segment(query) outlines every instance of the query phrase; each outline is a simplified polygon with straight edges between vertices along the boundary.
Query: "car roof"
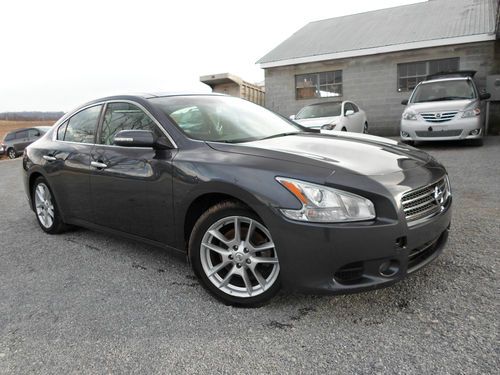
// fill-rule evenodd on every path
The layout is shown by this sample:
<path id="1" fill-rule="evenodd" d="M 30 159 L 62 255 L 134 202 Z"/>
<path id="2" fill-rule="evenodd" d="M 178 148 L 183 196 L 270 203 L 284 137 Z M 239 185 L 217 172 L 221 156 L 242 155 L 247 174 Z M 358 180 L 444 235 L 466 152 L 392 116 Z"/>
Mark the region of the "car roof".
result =
<path id="1" fill-rule="evenodd" d="M 325 102 L 313 103 L 308 105 L 304 107 L 315 106 L 325 105 L 332 104 L 341 104 L 345 102 L 351 102 L 349 101 L 327 101 L 329 102 Z"/>

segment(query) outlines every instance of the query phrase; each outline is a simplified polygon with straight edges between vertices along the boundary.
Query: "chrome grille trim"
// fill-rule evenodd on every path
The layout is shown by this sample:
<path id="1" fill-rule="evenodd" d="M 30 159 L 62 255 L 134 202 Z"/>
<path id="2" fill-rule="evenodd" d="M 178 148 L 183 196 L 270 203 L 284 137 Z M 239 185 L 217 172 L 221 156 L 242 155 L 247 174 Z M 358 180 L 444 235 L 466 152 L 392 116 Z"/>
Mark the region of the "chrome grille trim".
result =
<path id="1" fill-rule="evenodd" d="M 458 111 L 451 111 L 447 112 L 438 112 L 420 113 L 421 117 L 425 120 L 429 122 L 436 123 L 440 123 L 449 121 L 455 117 L 457 115 Z"/>
<path id="2" fill-rule="evenodd" d="M 410 191 L 404 194 L 403 195 L 401 200 L 403 211 L 408 222 L 413 222 L 423 220 L 431 217 L 443 211 L 449 200 L 451 193 L 450 189 L 445 177 L 432 184 L 416 189 Z M 440 194 L 436 198 L 436 192 L 441 192 L 442 196 L 442 202 Z"/>

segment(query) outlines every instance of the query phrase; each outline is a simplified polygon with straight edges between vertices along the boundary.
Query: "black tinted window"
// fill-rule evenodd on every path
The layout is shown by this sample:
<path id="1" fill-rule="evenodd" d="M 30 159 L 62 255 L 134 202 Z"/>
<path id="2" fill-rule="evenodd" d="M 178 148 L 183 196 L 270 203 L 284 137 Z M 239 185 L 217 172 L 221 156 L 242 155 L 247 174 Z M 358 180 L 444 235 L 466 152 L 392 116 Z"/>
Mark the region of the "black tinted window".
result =
<path id="1" fill-rule="evenodd" d="M 154 122 L 148 115 L 135 105 L 127 103 L 110 103 L 107 107 L 103 121 L 100 142 L 101 144 L 112 145 L 114 137 L 120 130 L 130 130 L 134 129 L 139 130 L 150 130 L 158 137 L 164 136 Z"/>
<path id="2" fill-rule="evenodd" d="M 28 138 L 28 132 L 27 130 L 25 131 L 21 131 L 16 133 L 16 139 L 23 139 Z"/>
<path id="3" fill-rule="evenodd" d="M 15 133 L 9 133 L 11 134 L 7 134 L 4 139 L 5 141 L 9 141 L 15 139 Z"/>
<path id="4" fill-rule="evenodd" d="M 348 110 L 352 110 L 354 111 L 353 107 L 352 107 L 351 103 L 345 103 L 344 108 L 344 116 Z"/>
<path id="5" fill-rule="evenodd" d="M 94 143 L 94 137 L 102 105 L 91 107 L 79 112 L 69 119 L 64 138 L 65 141 L 84 143 Z"/>

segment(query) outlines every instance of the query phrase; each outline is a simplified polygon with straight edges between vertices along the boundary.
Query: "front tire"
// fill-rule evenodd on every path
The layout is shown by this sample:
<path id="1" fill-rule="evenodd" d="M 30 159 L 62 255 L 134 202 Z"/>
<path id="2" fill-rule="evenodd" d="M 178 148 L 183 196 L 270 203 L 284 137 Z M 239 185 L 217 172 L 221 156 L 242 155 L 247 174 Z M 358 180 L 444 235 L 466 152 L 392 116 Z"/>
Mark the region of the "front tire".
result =
<path id="1" fill-rule="evenodd" d="M 9 148 L 7 152 L 8 157 L 11 159 L 13 159 L 17 158 L 17 154 L 14 148 Z"/>
<path id="2" fill-rule="evenodd" d="M 368 134 L 368 124 L 365 122 L 363 126 L 363 134 Z"/>
<path id="3" fill-rule="evenodd" d="M 191 234 L 189 244 L 189 256 L 194 271 L 201 283 L 208 291 L 225 304 L 242 307 L 254 307 L 259 306 L 270 300 L 280 290 L 279 265 L 277 253 L 270 233 L 255 213 L 246 207 L 235 202 L 227 201 L 212 207 L 201 216 L 196 223 Z"/>
<path id="4" fill-rule="evenodd" d="M 32 190 L 32 200 L 37 220 L 42 230 L 50 234 L 56 234 L 61 233 L 66 229 L 66 225 L 63 222 L 60 215 L 57 204 L 48 183 L 45 178 L 40 176 L 34 182 Z"/>

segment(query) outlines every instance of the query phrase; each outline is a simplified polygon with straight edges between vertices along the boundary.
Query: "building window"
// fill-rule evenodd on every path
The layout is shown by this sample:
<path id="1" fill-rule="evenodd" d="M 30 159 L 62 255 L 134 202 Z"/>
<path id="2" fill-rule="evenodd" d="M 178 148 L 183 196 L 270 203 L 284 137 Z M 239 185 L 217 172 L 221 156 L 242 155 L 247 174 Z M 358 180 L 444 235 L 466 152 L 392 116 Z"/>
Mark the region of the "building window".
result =
<path id="1" fill-rule="evenodd" d="M 459 58 L 450 58 L 446 59 L 434 60 L 398 64 L 398 91 L 411 91 L 416 85 L 422 81 L 424 81 L 427 75 L 433 74 L 441 72 L 455 71 L 459 69 Z"/>
<path id="2" fill-rule="evenodd" d="M 296 95 L 296 99 L 303 99 L 327 97 L 335 97 L 342 96 L 342 70 L 337 70 L 337 71 L 303 74 L 295 76 Z"/>

